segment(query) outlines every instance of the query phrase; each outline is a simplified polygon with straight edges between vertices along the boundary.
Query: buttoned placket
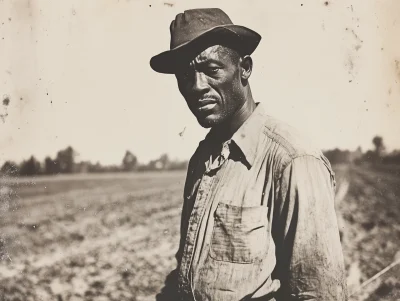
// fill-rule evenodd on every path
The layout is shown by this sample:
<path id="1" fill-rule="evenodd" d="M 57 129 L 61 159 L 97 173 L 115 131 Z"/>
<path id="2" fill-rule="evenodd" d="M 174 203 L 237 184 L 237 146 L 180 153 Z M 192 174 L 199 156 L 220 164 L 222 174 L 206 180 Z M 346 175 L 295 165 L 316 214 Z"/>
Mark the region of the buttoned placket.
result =
<path id="1" fill-rule="evenodd" d="M 221 155 L 220 153 L 212 163 L 211 156 L 210 159 L 206 164 L 206 170 L 203 175 L 199 186 L 194 205 L 189 221 L 188 229 L 185 242 L 185 245 L 181 262 L 181 266 L 179 274 L 180 281 L 179 282 L 179 286 L 182 296 L 182 300 L 187 301 L 187 297 L 191 300 L 195 300 L 192 287 L 193 284 L 190 271 L 194 254 L 194 247 L 197 240 L 199 230 L 200 222 L 204 214 L 205 209 L 210 200 L 209 195 L 211 193 L 212 187 L 217 178 L 212 174 L 224 165 L 224 163 L 228 160 L 230 152 L 230 140 L 224 143 L 221 150 Z"/>

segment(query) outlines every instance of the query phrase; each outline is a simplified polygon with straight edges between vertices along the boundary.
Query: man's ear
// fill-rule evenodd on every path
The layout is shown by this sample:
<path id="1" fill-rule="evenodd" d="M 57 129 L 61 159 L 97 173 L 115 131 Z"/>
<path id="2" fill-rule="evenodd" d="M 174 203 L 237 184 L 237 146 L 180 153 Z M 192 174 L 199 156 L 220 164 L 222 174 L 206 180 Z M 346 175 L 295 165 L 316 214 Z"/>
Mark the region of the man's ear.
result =
<path id="1" fill-rule="evenodd" d="M 246 55 L 242 57 L 240 61 L 241 72 L 241 76 L 242 80 L 248 80 L 252 72 L 252 69 L 253 65 L 252 58 L 248 55 Z"/>

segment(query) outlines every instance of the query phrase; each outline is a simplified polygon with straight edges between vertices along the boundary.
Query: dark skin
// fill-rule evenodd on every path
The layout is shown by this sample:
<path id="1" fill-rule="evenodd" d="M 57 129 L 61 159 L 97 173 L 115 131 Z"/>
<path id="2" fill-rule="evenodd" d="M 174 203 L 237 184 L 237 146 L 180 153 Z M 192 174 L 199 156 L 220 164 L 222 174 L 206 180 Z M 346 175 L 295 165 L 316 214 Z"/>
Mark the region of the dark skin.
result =
<path id="1" fill-rule="evenodd" d="M 229 48 L 220 45 L 216 45 L 208 48 L 203 51 L 192 60 L 187 66 L 176 73 L 179 90 L 186 101 L 189 108 L 198 120 L 199 124 L 205 128 L 213 128 L 213 129 L 222 142 L 230 139 L 256 108 L 248 81 L 252 71 L 252 60 L 250 56 L 245 56 L 241 57 L 237 52 Z"/>

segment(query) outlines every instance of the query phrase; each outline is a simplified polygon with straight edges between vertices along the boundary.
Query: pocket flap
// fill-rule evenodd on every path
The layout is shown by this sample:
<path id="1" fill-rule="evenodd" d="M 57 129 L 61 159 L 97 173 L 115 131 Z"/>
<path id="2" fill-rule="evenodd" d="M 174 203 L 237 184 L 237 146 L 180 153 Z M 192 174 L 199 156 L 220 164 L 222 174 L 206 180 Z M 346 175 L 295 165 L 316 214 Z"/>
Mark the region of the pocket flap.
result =
<path id="1" fill-rule="evenodd" d="M 219 203 L 216 210 L 215 214 L 216 220 L 220 220 L 222 222 L 227 225 L 236 225 L 236 224 L 257 226 L 258 225 L 265 225 L 268 219 L 268 206 L 255 206 L 247 207 L 235 206 L 222 203 Z"/>

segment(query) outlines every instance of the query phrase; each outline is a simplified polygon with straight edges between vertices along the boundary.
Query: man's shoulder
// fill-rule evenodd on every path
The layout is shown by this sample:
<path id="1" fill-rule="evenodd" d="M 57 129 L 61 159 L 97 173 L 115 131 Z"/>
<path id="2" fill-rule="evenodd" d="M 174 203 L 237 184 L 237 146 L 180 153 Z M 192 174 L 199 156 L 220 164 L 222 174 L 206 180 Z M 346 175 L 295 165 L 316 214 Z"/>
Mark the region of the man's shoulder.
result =
<path id="1" fill-rule="evenodd" d="M 312 156 L 317 158 L 321 158 L 322 153 L 320 149 L 316 146 L 315 142 L 302 132 L 289 124 L 272 116 L 266 115 L 263 130 L 263 132 L 270 141 L 272 147 L 268 149 L 274 149 L 277 156 L 281 156 L 284 161 L 291 161 L 297 157 L 306 156 Z"/>
<path id="2" fill-rule="evenodd" d="M 325 166 L 330 175 L 334 188 L 336 185 L 335 174 L 329 161 L 324 155 L 320 149 L 312 139 L 297 129 L 285 122 L 271 116 L 266 115 L 263 132 L 266 136 L 270 146 L 267 149 L 265 156 L 273 156 L 275 175 L 276 179 L 280 178 L 283 172 L 296 158 L 308 156 L 317 160 Z"/>
<path id="3" fill-rule="evenodd" d="M 266 114 L 262 114 L 260 125 L 260 134 L 265 136 L 267 143 L 267 148 L 262 147 L 265 151 L 264 153 L 260 153 L 256 156 L 269 156 L 272 160 L 271 162 L 276 170 L 276 174 L 280 174 L 286 166 L 296 158 L 304 156 L 311 156 L 321 160 L 329 167 L 329 163 L 323 155 L 321 151 L 309 137 L 299 130 L 287 123 L 275 117 Z M 209 146 L 207 143 L 207 135 L 206 138 L 199 142 L 196 150 L 189 161 L 189 165 L 195 164 L 199 158 Z M 256 148 L 259 148 L 255 145 L 252 145 Z"/>

